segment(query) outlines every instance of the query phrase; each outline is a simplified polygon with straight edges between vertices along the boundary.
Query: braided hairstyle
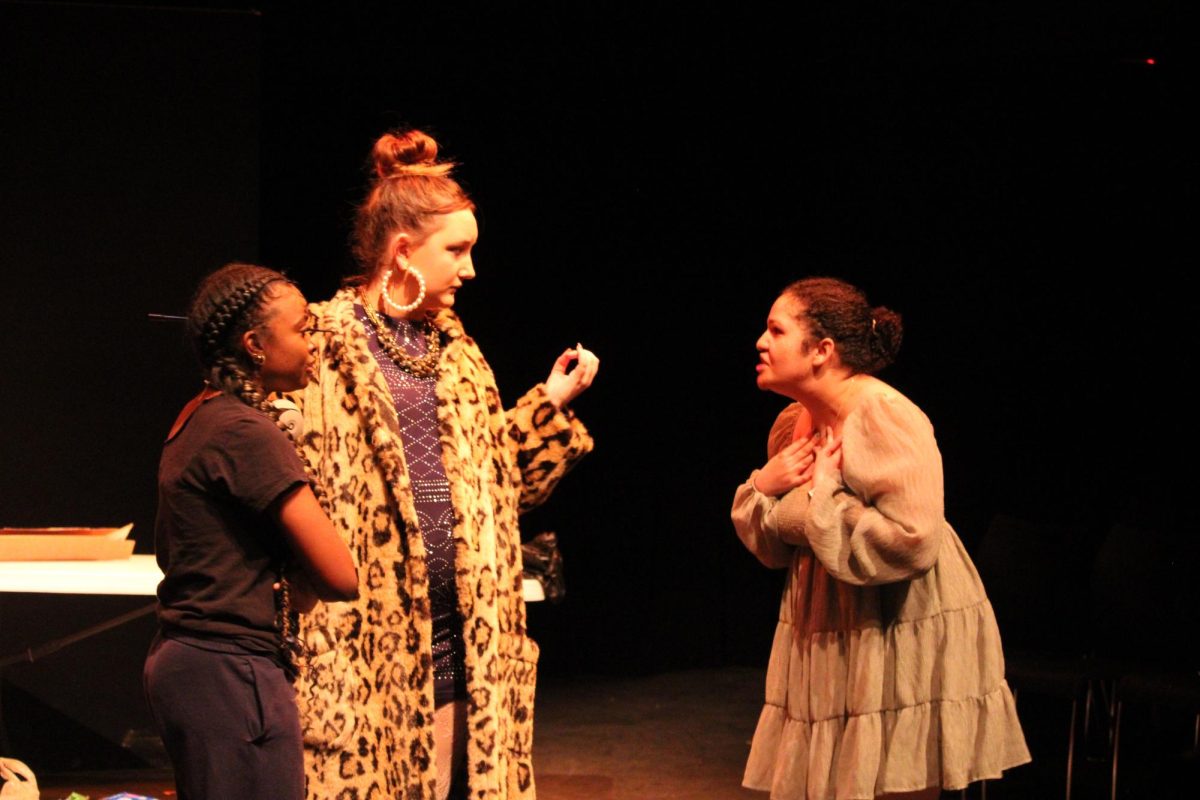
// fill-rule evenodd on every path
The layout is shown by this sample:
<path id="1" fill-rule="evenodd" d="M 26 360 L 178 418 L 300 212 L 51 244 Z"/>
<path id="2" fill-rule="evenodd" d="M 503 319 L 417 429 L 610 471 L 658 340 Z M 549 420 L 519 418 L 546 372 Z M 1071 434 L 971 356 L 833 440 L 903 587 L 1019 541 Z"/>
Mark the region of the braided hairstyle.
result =
<path id="1" fill-rule="evenodd" d="M 874 374 L 894 361 L 901 344 L 903 333 L 902 319 L 899 314 L 883 306 L 872 308 L 861 291 L 849 283 L 830 277 L 811 277 L 794 282 L 784 289 L 782 296 L 791 298 L 800 307 L 795 317 L 808 325 L 814 339 L 829 338 L 833 340 L 843 363 L 855 373 Z"/>
<path id="2" fill-rule="evenodd" d="M 474 210 L 475 204 L 450 173 L 455 164 L 438 160 L 438 143 L 422 131 L 411 129 L 386 133 L 375 142 L 370 158 L 370 166 L 373 177 L 367 195 L 357 209 L 351 246 L 362 272 L 347 279 L 348 284 L 366 283 L 378 272 L 388 256 L 387 246 L 394 233 L 404 231 L 421 240 L 436 216 L 464 209 Z"/>
<path id="3" fill-rule="evenodd" d="M 202 281 L 191 303 L 187 317 L 188 334 L 207 383 L 212 388 L 238 397 L 251 406 L 266 411 L 265 398 L 256 376 L 257 369 L 242 343 L 245 332 L 264 322 L 268 303 L 277 293 L 272 283 L 291 284 L 282 274 L 266 268 L 249 264 L 231 263 L 215 271 Z"/>
<path id="4" fill-rule="evenodd" d="M 212 273 L 202 281 L 190 305 L 187 320 L 189 337 L 207 384 L 214 389 L 234 396 L 272 418 L 286 434 L 287 426 L 279 422 L 279 410 L 269 402 L 258 378 L 258 365 L 254 363 L 242 343 L 245 332 L 265 322 L 269 303 L 279 295 L 279 286 L 296 286 L 285 275 L 267 268 L 243 263 L 230 263 Z M 296 442 L 296 448 L 309 476 L 313 491 L 326 513 L 330 512 L 326 496 L 304 451 Z"/>
<path id="5" fill-rule="evenodd" d="M 279 296 L 281 287 L 295 285 L 282 274 L 264 267 L 241 263 L 230 263 L 210 274 L 202 281 L 191 302 L 187 316 L 188 335 L 208 386 L 235 397 L 271 418 L 282 432 L 291 438 L 288 428 L 279 420 L 279 410 L 268 401 L 258 376 L 258 368 L 243 344 L 243 334 L 267 320 L 270 303 Z M 291 609 L 288 584 L 284 576 L 285 565 L 279 565 L 279 622 L 283 662 L 290 670 L 301 650 L 294 634 L 297 624 Z M 309 478 L 309 485 L 326 514 L 331 513 L 328 500 L 309 459 L 298 441 L 292 442 Z"/>

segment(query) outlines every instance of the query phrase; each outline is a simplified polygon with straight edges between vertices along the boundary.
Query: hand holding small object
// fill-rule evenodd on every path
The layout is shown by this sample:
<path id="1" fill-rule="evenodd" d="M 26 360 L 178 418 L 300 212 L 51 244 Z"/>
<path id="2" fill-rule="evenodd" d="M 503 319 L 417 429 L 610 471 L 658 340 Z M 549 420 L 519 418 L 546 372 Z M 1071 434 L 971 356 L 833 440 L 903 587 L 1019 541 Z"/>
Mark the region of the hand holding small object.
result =
<path id="1" fill-rule="evenodd" d="M 578 343 L 575 348 L 566 349 L 558 358 L 545 382 L 547 395 L 556 408 L 561 409 L 577 397 L 592 384 L 599 367 L 599 358 L 592 352 Z M 571 362 L 576 362 L 574 369 L 568 372 Z"/>

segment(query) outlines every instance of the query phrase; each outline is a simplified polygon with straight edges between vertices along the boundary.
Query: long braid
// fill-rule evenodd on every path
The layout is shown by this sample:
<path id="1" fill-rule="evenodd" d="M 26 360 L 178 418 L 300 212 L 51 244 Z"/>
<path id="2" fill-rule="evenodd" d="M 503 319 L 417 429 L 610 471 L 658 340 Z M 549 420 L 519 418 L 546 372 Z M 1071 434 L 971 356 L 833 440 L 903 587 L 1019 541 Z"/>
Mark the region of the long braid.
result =
<path id="1" fill-rule="evenodd" d="M 204 280 L 192 302 L 188 322 L 192 343 L 205 374 L 205 381 L 210 387 L 226 393 L 268 416 L 291 441 L 307 475 L 309 484 L 320 505 L 327 515 L 332 511 L 328 498 L 305 451 L 280 418 L 280 411 L 267 398 L 253 364 L 240 343 L 242 335 L 260 322 L 267 303 L 266 288 L 277 281 L 291 284 L 283 275 L 265 268 L 246 264 L 228 264 Z M 302 644 L 296 635 L 297 621 L 291 606 L 290 590 L 286 574 L 288 565 L 285 561 L 277 566 L 277 624 L 280 634 L 280 654 L 286 669 L 296 671 L 296 660 L 304 656 Z"/>

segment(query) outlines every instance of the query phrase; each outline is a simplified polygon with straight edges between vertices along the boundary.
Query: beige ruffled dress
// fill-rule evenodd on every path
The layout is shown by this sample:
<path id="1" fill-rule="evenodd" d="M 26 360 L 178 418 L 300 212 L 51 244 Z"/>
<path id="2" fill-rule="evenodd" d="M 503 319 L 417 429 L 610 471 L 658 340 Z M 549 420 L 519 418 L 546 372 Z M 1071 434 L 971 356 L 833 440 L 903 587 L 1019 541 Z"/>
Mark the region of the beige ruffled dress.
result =
<path id="1" fill-rule="evenodd" d="M 757 726 L 743 782 L 748 788 L 770 791 L 772 800 L 855 800 L 934 786 L 955 790 L 1030 760 L 1004 671 L 1001 643 L 993 612 L 976 571 L 955 532 L 944 519 L 942 465 L 930 422 L 912 402 L 883 383 L 865 392 L 844 423 L 842 433 L 842 485 L 828 479 L 793 490 L 779 499 L 756 492 L 752 477 L 737 490 L 731 515 L 736 529 L 748 549 L 768 567 L 790 569 L 767 671 L 766 701 Z M 771 455 L 790 440 L 802 406 L 793 403 L 777 419 L 768 444 Z"/>

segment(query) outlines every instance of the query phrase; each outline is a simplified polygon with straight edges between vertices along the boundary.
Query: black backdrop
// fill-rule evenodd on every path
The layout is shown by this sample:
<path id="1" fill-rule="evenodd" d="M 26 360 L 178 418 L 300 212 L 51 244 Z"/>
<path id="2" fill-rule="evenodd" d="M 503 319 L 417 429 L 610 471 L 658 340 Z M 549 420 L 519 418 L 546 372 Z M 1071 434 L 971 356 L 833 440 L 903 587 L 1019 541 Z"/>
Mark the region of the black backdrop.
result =
<path id="1" fill-rule="evenodd" d="M 1192 347 L 1191 227 L 1196 211 L 1193 32 L 1177 4 L 1123 2 L 1031 13 L 991 3 L 933 2 L 902 10 L 848 2 L 785 20 L 753 4 L 670 13 L 583 3 L 552 10 L 437 11 L 355 4 L 339 10 L 263 2 L 256 13 L 137 11 L 159 45 L 122 50 L 129 71 L 105 71 L 116 34 L 135 11 L 93 5 L 74 45 L 40 63 L 41 44 L 4 52 L 27 137 L 5 148 L 5 223 L 6 299 L 2 523 L 105 523 L 135 519 L 144 537 L 151 524 L 154 443 L 193 386 L 176 343 L 146 330 L 142 310 L 177 310 L 199 274 L 227 259 L 254 258 L 294 274 L 312 299 L 330 295 L 347 265 L 345 238 L 373 137 L 397 124 L 420 125 L 439 139 L 480 206 L 479 278 L 459 295 L 460 312 L 489 357 L 509 400 L 543 376 L 560 350 L 580 339 L 603 358 L 598 383 L 577 405 L 598 446 L 524 530 L 557 529 L 566 555 L 568 601 L 531 610 L 546 675 L 765 662 L 781 576 L 763 571 L 736 543 L 726 517 L 733 487 L 763 459 L 765 432 L 783 400 L 759 394 L 753 384 L 754 343 L 772 298 L 787 281 L 808 273 L 844 276 L 907 318 L 901 360 L 884 374 L 930 414 L 946 461 L 948 514 L 970 548 L 997 512 L 1066 523 L 1095 540 L 1114 519 L 1185 531 L 1186 479 L 1178 466 L 1193 444 L 1183 383 Z M 96 241 L 120 242 L 131 257 L 94 258 Z M 8 5 L 5 16 L 37 16 L 29 5 Z M 104 132 L 128 152 L 95 147 Z M 163 377 L 152 386 L 129 383 L 148 373 Z M 104 99 L 119 88 L 127 105 Z"/>
<path id="2" fill-rule="evenodd" d="M 3 76 L 3 141 L 0 147 L 0 244 L 4 273 L 2 344 L 6 366 L 0 402 L 3 483 L 0 487 L 0 525 L 112 525 L 135 521 L 141 541 L 150 542 L 157 451 L 191 371 L 180 350 L 181 328 L 151 326 L 146 312 L 179 309 L 203 272 L 222 259 L 253 258 L 258 252 L 259 85 L 256 18 L 248 14 L 204 14 L 84 6 L 0 4 L 0 70 Z"/>
<path id="3" fill-rule="evenodd" d="M 0 400 L 0 526 L 119 525 L 133 521 L 141 550 L 151 547 L 158 451 L 167 428 L 196 383 L 178 326 L 150 324 L 146 312 L 179 310 L 202 273 L 224 260 L 258 256 L 261 18 L 249 13 L 207 13 L 82 5 L 0 3 L 0 265 L 3 271 Z M 148 615 L 31 663 L 5 668 L 0 750 L 28 761 L 37 771 L 74 766 L 110 766 L 136 761 L 115 747 L 130 729 L 151 727 L 141 692 L 140 667 L 155 625 Z M 151 598 L 0 594 L 0 659 L 147 605 Z"/>
<path id="4" fill-rule="evenodd" d="M 564 606 L 533 608 L 532 627 L 543 643 L 543 674 L 592 669 L 639 671 L 718 663 L 763 663 L 780 584 L 739 548 L 725 519 L 732 488 L 763 459 L 764 435 L 782 400 L 759 394 L 752 383 L 753 345 L 777 289 L 804 273 L 843 275 L 907 317 L 907 338 L 899 362 L 885 374 L 930 413 L 945 456 L 949 515 L 971 547 L 996 512 L 1064 523 L 1092 545 L 1114 519 L 1183 529 L 1184 480 L 1174 468 L 1191 440 L 1186 414 L 1175 412 L 1191 337 L 1190 224 L 1196 209 L 1196 128 L 1185 111 L 1195 72 L 1192 31 L 1172 5 L 1127 3 L 1030 13 L 983 3 L 931 3 L 898 11 L 850 3 L 784 20 L 753 4 L 671 14 L 578 3 L 569 11 L 494 11 L 487 17 L 398 12 L 287 12 L 264 16 L 263 259 L 295 270 L 318 297 L 334 289 L 352 205 L 361 192 L 363 159 L 377 133 L 400 122 L 426 126 L 443 142 L 479 202 L 482 225 L 477 280 L 460 295 L 460 311 L 495 367 L 504 396 L 512 398 L 542 376 L 555 352 L 579 338 L 601 354 L 601 378 L 578 407 L 596 434 L 598 448 L 524 530 L 558 529 L 566 555 L 569 599 Z"/>

